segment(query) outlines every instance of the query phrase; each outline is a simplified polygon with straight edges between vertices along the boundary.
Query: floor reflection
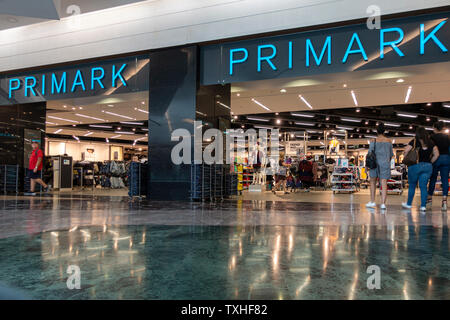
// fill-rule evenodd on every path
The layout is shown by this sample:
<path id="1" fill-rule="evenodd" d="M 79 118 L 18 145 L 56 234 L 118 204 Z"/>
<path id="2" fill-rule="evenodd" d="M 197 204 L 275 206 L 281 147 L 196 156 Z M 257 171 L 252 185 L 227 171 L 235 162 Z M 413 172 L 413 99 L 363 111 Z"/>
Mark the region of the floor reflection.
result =
<path id="1" fill-rule="evenodd" d="M 410 225 L 379 224 L 370 225 L 252 226 L 136 226 L 100 225 L 89 227 L 73 226 L 68 230 L 51 231 L 24 236 L 0 239 L 0 281 L 10 287 L 21 289 L 33 298 L 46 299 L 449 299 L 449 241 L 447 224 L 439 228 L 415 222 L 410 215 Z M 66 285 L 67 267 L 75 264 L 81 268 L 81 290 L 69 290 Z M 367 282 L 371 274 L 366 271 L 374 264 L 381 270 L 380 289 L 368 289 Z"/>

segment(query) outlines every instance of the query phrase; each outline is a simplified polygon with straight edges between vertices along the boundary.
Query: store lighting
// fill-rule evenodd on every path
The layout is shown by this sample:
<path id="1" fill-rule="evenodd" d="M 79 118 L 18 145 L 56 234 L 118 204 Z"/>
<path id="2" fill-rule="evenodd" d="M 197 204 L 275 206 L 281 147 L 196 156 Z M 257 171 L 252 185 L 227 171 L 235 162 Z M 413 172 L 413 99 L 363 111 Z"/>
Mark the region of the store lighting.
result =
<path id="1" fill-rule="evenodd" d="M 354 122 L 359 123 L 361 122 L 361 119 L 349 118 L 341 118 L 342 121 L 350 122 Z"/>
<path id="2" fill-rule="evenodd" d="M 144 125 L 144 123 L 142 122 L 127 122 L 123 121 L 125 122 L 119 122 L 122 124 L 137 125 Z"/>
<path id="3" fill-rule="evenodd" d="M 93 125 L 89 125 L 89 127 L 102 128 L 106 128 L 111 129 L 112 127 L 113 126 L 103 125 L 97 125 L 91 124 Z"/>
<path id="4" fill-rule="evenodd" d="M 267 126 L 257 125 L 259 126 L 254 125 L 256 126 L 252 126 L 255 128 L 260 129 L 268 129 L 272 130 L 273 128 L 274 127 Z"/>
<path id="5" fill-rule="evenodd" d="M 411 94 L 412 88 L 413 87 L 409 86 L 407 91 L 405 99 L 405 103 L 407 103 L 409 100 Z"/>
<path id="6" fill-rule="evenodd" d="M 270 109 L 264 105 L 260 102 L 253 98 L 251 100 L 256 104 L 263 108 L 264 109 L 268 111 L 271 111 L 271 109 Z"/>
<path id="7" fill-rule="evenodd" d="M 109 143 L 109 139 L 107 138 L 105 139 L 107 143 Z"/>
<path id="8" fill-rule="evenodd" d="M 45 123 L 47 124 L 56 125 L 56 123 L 46 121 Z"/>
<path id="9" fill-rule="evenodd" d="M 296 125 L 310 126 L 314 126 L 315 124 L 316 123 L 306 122 L 295 122 Z"/>
<path id="10" fill-rule="evenodd" d="M 427 106 L 431 106 L 432 104 L 431 103 L 427 103 Z"/>
<path id="11" fill-rule="evenodd" d="M 55 131 L 54 134 L 56 134 L 60 133 L 63 129 L 59 129 Z"/>
<path id="12" fill-rule="evenodd" d="M 450 108 L 450 104 L 443 104 L 442 106 L 446 108 Z"/>
<path id="13" fill-rule="evenodd" d="M 74 135 L 72 135 L 73 138 L 79 142 L 81 140 L 79 138 Z"/>
<path id="14" fill-rule="evenodd" d="M 356 98 L 356 96 L 353 90 L 352 89 L 351 93 L 355 106 L 358 106 L 358 102 Z"/>
<path id="15" fill-rule="evenodd" d="M 307 100 L 301 95 L 299 95 L 299 98 L 309 107 L 307 108 L 313 109 L 313 108 Z"/>
<path id="16" fill-rule="evenodd" d="M 447 129 L 446 128 L 445 133 L 449 133 L 449 129 Z"/>
<path id="17" fill-rule="evenodd" d="M 377 136 L 371 135 L 365 135 L 365 137 L 370 138 L 375 138 L 376 140 Z"/>
<path id="18" fill-rule="evenodd" d="M 445 119 L 441 118 L 438 120 L 441 121 L 445 123 L 450 123 L 450 120 L 449 119 Z"/>
<path id="19" fill-rule="evenodd" d="M 407 113 L 401 112 L 397 112 L 397 116 L 411 118 L 417 118 L 418 116 L 417 114 Z"/>
<path id="20" fill-rule="evenodd" d="M 217 100 L 217 104 L 219 104 L 219 105 L 224 107 L 230 110 L 231 110 L 231 108 L 223 103 L 222 103 L 218 101 Z"/>
<path id="21" fill-rule="evenodd" d="M 356 111 L 358 113 L 361 111 L 360 108 L 357 108 Z"/>
<path id="22" fill-rule="evenodd" d="M 121 137 L 121 135 L 116 135 L 109 138 L 114 139 Z"/>
<path id="23" fill-rule="evenodd" d="M 122 134 L 132 135 L 136 133 L 133 132 L 121 131 L 114 131 L 115 133 Z"/>
<path id="24" fill-rule="evenodd" d="M 251 117 L 247 117 L 248 120 L 259 121 L 265 122 L 269 122 L 269 119 L 261 118 Z"/>
<path id="25" fill-rule="evenodd" d="M 287 92 L 286 89 L 281 89 L 280 92 L 282 93 L 286 93 Z"/>
<path id="26" fill-rule="evenodd" d="M 148 114 L 149 112 L 145 110 L 137 108 L 134 109 L 140 112 Z"/>
<path id="27" fill-rule="evenodd" d="M 425 129 L 429 131 L 433 131 L 434 129 L 430 127 L 425 127 Z"/>
<path id="28" fill-rule="evenodd" d="M 239 97 L 240 97 L 240 93 L 237 93 L 236 96 Z"/>
<path id="29" fill-rule="evenodd" d="M 87 118 L 99 121 L 101 121 L 105 122 L 105 120 L 103 119 L 94 117 L 81 114 L 77 114 L 79 113 L 75 114 L 75 115 L 80 117 Z"/>
<path id="30" fill-rule="evenodd" d="M 347 84 L 343 84 L 343 87 L 346 88 L 347 86 Z"/>
<path id="31" fill-rule="evenodd" d="M 49 115 L 47 117 L 52 119 L 64 121 L 74 123 L 79 123 L 79 121 L 76 121 L 68 119 L 61 118 Z"/>
<path id="32" fill-rule="evenodd" d="M 427 123 L 428 122 L 431 120 L 428 116 L 426 119 Z"/>
<path id="33" fill-rule="evenodd" d="M 341 126 L 337 125 L 339 126 L 336 126 L 337 129 L 352 130 L 353 130 L 355 129 L 351 127 Z"/>
<path id="34" fill-rule="evenodd" d="M 115 113 L 107 111 L 101 111 L 107 114 L 119 117 L 126 119 L 133 120 L 137 120 L 131 117 Z"/>
<path id="35" fill-rule="evenodd" d="M 403 83 L 404 81 L 404 79 L 399 79 L 395 81 L 398 83 Z"/>
<path id="36" fill-rule="evenodd" d="M 384 122 L 385 126 L 394 127 L 399 127 L 402 125 L 398 124 L 385 122 L 385 124 Z"/>
<path id="37" fill-rule="evenodd" d="M 313 118 L 316 116 L 314 114 L 300 113 L 291 113 L 292 116 L 300 117 Z"/>
<path id="38" fill-rule="evenodd" d="M 276 122 L 277 124 L 281 124 L 281 120 L 279 119 L 277 119 Z"/>
<path id="39" fill-rule="evenodd" d="M 93 132 L 89 132 L 83 135 L 84 136 L 89 136 L 93 134 Z"/>
<path id="40" fill-rule="evenodd" d="M 414 135 L 416 134 L 412 133 L 403 132 L 403 135 L 410 136 L 416 136 Z"/>

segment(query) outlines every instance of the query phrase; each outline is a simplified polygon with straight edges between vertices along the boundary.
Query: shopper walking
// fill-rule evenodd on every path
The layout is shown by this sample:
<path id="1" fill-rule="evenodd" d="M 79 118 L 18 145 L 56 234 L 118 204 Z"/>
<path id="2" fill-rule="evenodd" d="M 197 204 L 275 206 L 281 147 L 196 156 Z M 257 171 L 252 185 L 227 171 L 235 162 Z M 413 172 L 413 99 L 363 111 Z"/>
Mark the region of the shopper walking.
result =
<path id="1" fill-rule="evenodd" d="M 369 152 L 374 152 L 376 156 L 376 169 L 370 169 L 369 176 L 370 174 L 370 195 L 371 199 L 369 203 L 365 204 L 367 208 L 375 208 L 376 206 L 375 200 L 377 179 L 379 179 L 381 190 L 381 203 L 380 207 L 382 210 L 386 210 L 387 187 L 387 181 L 391 176 L 391 170 L 390 165 L 393 154 L 393 148 L 391 140 L 384 135 L 385 131 L 385 126 L 383 123 L 379 123 L 377 130 L 377 138 L 369 144 Z"/>
<path id="2" fill-rule="evenodd" d="M 443 196 L 441 207 L 443 211 L 447 210 L 447 199 L 449 187 L 449 183 L 450 159 L 449 151 L 450 145 L 450 139 L 449 135 L 445 133 L 444 128 L 444 123 L 441 121 L 434 123 L 434 134 L 430 137 L 437 147 L 439 152 L 439 158 L 433 164 L 433 169 L 428 189 L 428 194 L 427 205 L 430 206 L 432 205 L 432 197 L 434 193 L 438 174 L 439 172 L 441 179 Z"/>
<path id="3" fill-rule="evenodd" d="M 40 184 L 42 186 L 48 191 L 49 187 L 41 178 L 41 171 L 43 167 L 43 152 L 39 148 L 39 144 L 36 140 L 32 140 L 32 146 L 33 150 L 30 157 L 29 162 L 28 170 L 27 174 L 30 179 L 30 189 L 31 195 L 35 195 L 34 191 L 36 183 Z"/>
<path id="4" fill-rule="evenodd" d="M 439 150 L 429 135 L 424 127 L 419 127 L 416 132 L 416 135 L 414 139 L 410 141 L 405 150 L 405 159 L 407 159 L 410 152 L 417 152 L 417 163 L 408 166 L 408 181 L 409 185 L 407 202 L 402 204 L 403 208 L 411 209 L 414 196 L 417 184 L 419 184 L 421 195 L 421 200 L 420 211 L 426 211 L 427 194 L 428 196 L 427 186 L 433 171 L 433 163 L 439 158 Z"/>

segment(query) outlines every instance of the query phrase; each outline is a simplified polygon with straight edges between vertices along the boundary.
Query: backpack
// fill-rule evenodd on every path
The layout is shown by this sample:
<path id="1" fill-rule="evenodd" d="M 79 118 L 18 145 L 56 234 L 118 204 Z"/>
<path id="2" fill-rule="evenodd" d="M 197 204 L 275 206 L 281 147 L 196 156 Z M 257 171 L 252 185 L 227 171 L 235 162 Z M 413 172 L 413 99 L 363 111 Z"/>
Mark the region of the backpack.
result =
<path id="1" fill-rule="evenodd" d="M 372 169 L 376 169 L 377 168 L 377 164 L 376 153 L 375 154 L 376 148 L 376 139 L 374 142 L 374 149 L 371 151 L 369 151 L 366 157 L 366 162 L 365 164 L 366 168 Z"/>

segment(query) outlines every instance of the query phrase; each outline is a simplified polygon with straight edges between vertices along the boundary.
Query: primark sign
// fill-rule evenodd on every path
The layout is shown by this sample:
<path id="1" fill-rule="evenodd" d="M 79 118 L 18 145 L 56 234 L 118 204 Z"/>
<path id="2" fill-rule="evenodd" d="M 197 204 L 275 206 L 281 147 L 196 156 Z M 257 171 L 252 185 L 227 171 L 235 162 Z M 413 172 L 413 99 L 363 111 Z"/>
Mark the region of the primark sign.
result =
<path id="1" fill-rule="evenodd" d="M 431 15 L 424 15 L 415 17 L 381 21 L 381 29 L 368 29 L 366 24 L 327 29 L 312 32 L 308 32 L 208 46 L 202 48 L 201 57 L 202 66 L 201 79 L 203 84 L 227 83 L 277 78 L 294 77 L 317 74 L 343 72 L 414 65 L 428 63 L 449 61 L 450 31 L 449 12 Z M 220 61 L 220 67 L 217 67 L 217 61 Z"/>
<path id="2" fill-rule="evenodd" d="M 121 58 L 114 60 L 100 60 L 96 62 L 87 63 L 71 64 L 61 67 L 27 71 L 12 75 L 0 76 L 0 105 L 15 104 L 46 101 L 51 100 L 69 99 L 102 95 L 108 96 L 117 93 L 127 93 L 139 91 L 148 91 L 149 60 L 147 55 L 140 56 Z"/>
<path id="3" fill-rule="evenodd" d="M 48 73 L 44 73 L 38 76 L 34 75 L 25 76 L 21 78 L 15 77 L 8 79 L 8 98 L 10 99 L 18 93 L 23 94 L 25 97 L 43 95 L 58 95 L 70 92 L 83 91 L 93 91 L 97 89 L 105 89 L 105 86 L 109 88 L 115 88 L 119 85 L 127 86 L 127 82 L 124 77 L 123 73 L 128 64 L 124 63 L 117 66 L 113 63 L 110 67 L 94 66 L 84 70 L 77 68 L 71 71 L 68 76 L 68 71 L 59 71 Z M 107 72 L 109 76 L 106 76 Z"/>

